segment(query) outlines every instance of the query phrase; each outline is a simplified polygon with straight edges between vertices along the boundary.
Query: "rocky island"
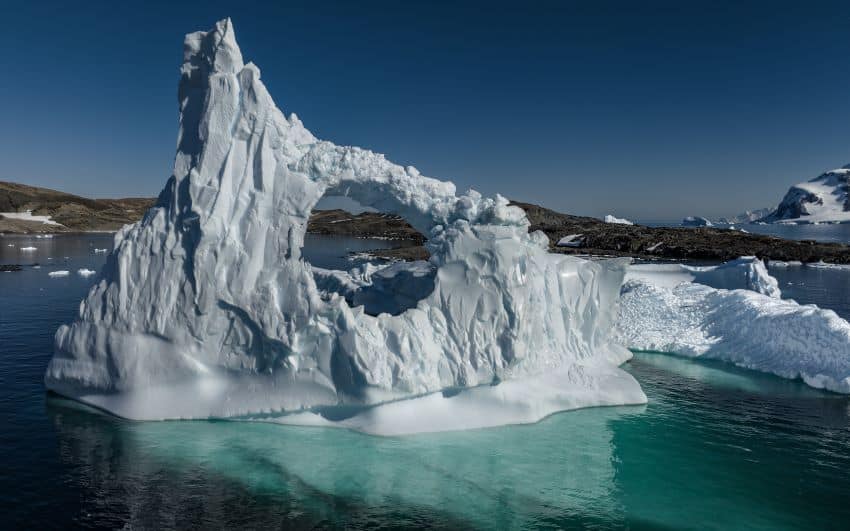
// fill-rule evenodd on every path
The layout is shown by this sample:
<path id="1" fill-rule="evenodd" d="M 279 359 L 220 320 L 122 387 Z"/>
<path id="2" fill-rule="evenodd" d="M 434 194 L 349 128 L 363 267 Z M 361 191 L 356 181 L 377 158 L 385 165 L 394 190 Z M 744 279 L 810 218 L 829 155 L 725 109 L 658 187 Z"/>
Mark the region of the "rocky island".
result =
<path id="1" fill-rule="evenodd" d="M 769 260 L 811 262 L 850 263 L 850 246 L 809 240 L 798 241 L 713 227 L 680 228 L 676 227 L 652 227 L 605 222 L 596 218 L 565 214 L 531 203 L 515 201 L 511 203 L 525 210 L 533 230 L 542 230 L 550 239 L 550 251 L 557 253 L 608 256 L 627 256 L 644 259 L 725 261 L 742 256 L 755 256 Z M 48 189 L 0 181 L 0 233 L 24 234 L 67 233 L 93 231 L 116 231 L 123 225 L 140 220 L 145 211 L 155 204 L 155 198 L 91 199 Z M 317 210 L 312 212 L 307 228 L 309 234 L 366 238 L 383 238 L 397 241 L 397 248 L 376 250 L 370 254 L 380 258 L 404 260 L 420 260 L 429 257 L 424 245 L 426 238 L 399 216 L 370 211 L 353 214 L 341 209 Z M 575 242 L 567 246 L 557 246 L 558 242 L 569 236 L 575 237 Z"/>

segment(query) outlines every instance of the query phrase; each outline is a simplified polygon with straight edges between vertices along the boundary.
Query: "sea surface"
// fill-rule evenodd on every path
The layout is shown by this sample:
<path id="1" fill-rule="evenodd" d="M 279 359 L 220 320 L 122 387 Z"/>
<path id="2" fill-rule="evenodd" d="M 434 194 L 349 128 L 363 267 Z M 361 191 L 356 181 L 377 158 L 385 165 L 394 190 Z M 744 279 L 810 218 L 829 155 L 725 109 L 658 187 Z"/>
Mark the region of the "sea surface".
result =
<path id="1" fill-rule="evenodd" d="M 455 529 L 529 528 L 736 529 L 847 529 L 850 515 L 850 397 L 813 390 L 800 383 L 712 362 L 696 361 L 660 354 L 638 354 L 625 368 L 639 380 L 650 401 L 646 406 L 593 408 L 554 415 L 534 425 L 391 438 L 375 437 L 342 430 L 227 421 L 132 422 L 106 415 L 45 392 L 42 380 L 57 326 L 74 319 L 79 303 L 96 278 L 78 276 L 78 268 L 99 270 L 106 257 L 93 249 L 111 248 L 111 235 L 57 236 L 53 238 L 0 237 L 0 263 L 39 264 L 0 277 L 0 529 L 131 528 L 397 528 L 428 527 Z M 850 317 L 850 270 L 809 268 L 772 269 L 786 295 L 805 303 L 816 303 Z M 386 241 L 309 237 L 304 255 L 319 267 L 345 267 L 352 263 L 345 254 L 394 244 Z M 68 270 L 69 276 L 50 278 L 49 271 Z"/>

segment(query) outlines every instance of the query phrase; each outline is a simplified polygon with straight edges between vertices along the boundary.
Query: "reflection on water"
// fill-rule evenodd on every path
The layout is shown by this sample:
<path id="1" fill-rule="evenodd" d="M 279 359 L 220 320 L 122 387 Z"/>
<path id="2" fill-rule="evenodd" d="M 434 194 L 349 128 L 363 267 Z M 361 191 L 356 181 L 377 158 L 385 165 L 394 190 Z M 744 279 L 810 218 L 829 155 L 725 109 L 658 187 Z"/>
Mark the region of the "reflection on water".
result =
<path id="1" fill-rule="evenodd" d="M 58 430 L 61 455 L 74 469 L 73 483 L 84 489 L 85 506 L 80 523 L 103 526 L 126 521 L 133 527 L 240 524 L 247 521 L 259 525 L 371 525 L 461 527 L 517 526 L 543 522 L 608 523 L 624 518 L 615 501 L 611 421 L 640 412 L 643 408 L 613 408 L 581 411 L 551 418 L 534 428 L 518 427 L 399 438 L 373 437 L 343 430 L 289 427 L 259 423 L 219 422 L 129 422 L 93 412 L 66 400 L 52 396 L 48 403 L 48 414 Z"/>
<path id="2" fill-rule="evenodd" d="M 392 438 L 374 437 L 344 430 L 282 426 L 247 422 L 131 422 L 109 417 L 52 396 L 46 410 L 58 433 L 60 453 L 71 470 L 62 481 L 81 491 L 82 508 L 76 522 L 101 527 L 127 522 L 134 527 L 225 525 L 289 526 L 414 527 L 614 527 L 754 529 L 824 529 L 850 518 L 846 500 L 850 499 L 850 401 L 848 397 L 810 389 L 803 384 L 719 364 L 641 353 L 627 367 L 642 384 L 650 399 L 648 406 L 587 409 L 556 415 L 536 425 Z"/>

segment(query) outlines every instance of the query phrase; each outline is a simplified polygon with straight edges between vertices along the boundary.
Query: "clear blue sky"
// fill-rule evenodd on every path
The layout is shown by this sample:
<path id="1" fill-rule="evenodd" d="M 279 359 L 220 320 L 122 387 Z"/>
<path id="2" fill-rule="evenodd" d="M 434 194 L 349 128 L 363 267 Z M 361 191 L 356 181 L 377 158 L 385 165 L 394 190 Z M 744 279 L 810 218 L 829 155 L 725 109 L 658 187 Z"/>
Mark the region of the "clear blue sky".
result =
<path id="1" fill-rule="evenodd" d="M 789 185 L 850 161 L 850 2 L 671 2 L 441 3 L 397 2 L 281 2 L 274 4 L 239 2 L 122 3 L 20 2 L 4 3 L 0 92 L 0 178 L 98 197 L 157 194 L 170 174 L 177 129 L 176 89 L 184 33 L 209 28 L 218 18 L 232 17 L 244 57 L 260 66 L 266 84 L 284 113 L 296 112 L 317 137 L 380 151 L 397 163 L 416 165 L 423 173 L 482 191 L 540 203 L 564 211 L 593 215 L 613 214 L 644 219 L 673 219 L 687 214 L 722 215 L 777 203 Z"/>

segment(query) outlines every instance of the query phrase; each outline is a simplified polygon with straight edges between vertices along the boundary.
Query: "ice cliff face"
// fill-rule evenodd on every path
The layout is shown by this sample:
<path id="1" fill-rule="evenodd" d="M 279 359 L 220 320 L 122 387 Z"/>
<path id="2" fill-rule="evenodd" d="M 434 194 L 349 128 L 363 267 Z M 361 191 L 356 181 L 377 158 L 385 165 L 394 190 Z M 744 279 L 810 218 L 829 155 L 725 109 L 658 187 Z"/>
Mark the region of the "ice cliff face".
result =
<path id="1" fill-rule="evenodd" d="M 798 184 L 791 187 L 776 210 L 760 220 L 767 222 L 798 223 L 833 223 L 850 222 L 850 196 L 848 196 L 848 187 L 850 187 L 850 164 L 841 168 L 829 171 L 809 181 Z"/>
<path id="2" fill-rule="evenodd" d="M 55 354 L 46 371 L 46 387 L 126 417 L 140 419 L 219 417 L 284 413 L 353 404 L 363 406 L 452 388 L 499 384 L 475 395 L 505 403 L 522 394 L 510 422 L 531 421 L 556 410 L 597 404 L 645 402 L 645 397 L 632 377 L 616 368 L 631 354 L 610 340 L 625 262 L 595 263 L 547 253 L 547 238 L 540 232 L 529 234 L 525 213 L 499 196 L 488 199 L 473 191 L 458 195 L 453 184 L 422 176 L 415 168 L 395 165 L 377 153 L 317 140 L 292 113 L 288 118 L 276 107 L 253 63 L 244 64 L 230 21 L 224 19 L 212 31 L 187 34 L 179 89 L 180 125 L 174 171 L 153 209 L 138 223 L 120 230 L 100 280 L 81 305 L 77 321 L 56 331 Z M 309 213 L 323 195 L 347 195 L 367 206 L 401 215 L 427 237 L 434 276 L 422 300 L 398 314 L 369 315 L 340 296 L 321 297 L 310 265 L 300 255 Z M 517 381 L 544 375 L 550 385 L 517 392 Z M 557 387 L 558 399 L 535 398 Z M 465 425 L 438 423 L 436 429 L 454 429 Z M 352 282 L 320 275 L 323 281 Z"/>

